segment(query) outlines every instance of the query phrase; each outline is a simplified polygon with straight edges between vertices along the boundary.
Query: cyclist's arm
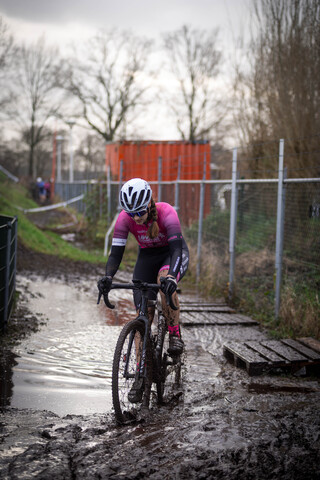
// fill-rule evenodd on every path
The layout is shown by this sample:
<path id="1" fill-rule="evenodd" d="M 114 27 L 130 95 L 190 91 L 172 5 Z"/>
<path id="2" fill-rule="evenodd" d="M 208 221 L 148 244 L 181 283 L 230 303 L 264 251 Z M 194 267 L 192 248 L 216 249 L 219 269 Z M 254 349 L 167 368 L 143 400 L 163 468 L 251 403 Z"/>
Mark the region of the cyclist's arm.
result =
<path id="1" fill-rule="evenodd" d="M 120 265 L 123 255 L 125 248 L 125 246 L 118 246 L 112 245 L 111 250 L 106 266 L 106 276 L 110 276 L 113 277 L 116 273 Z"/>
<path id="2" fill-rule="evenodd" d="M 176 278 L 180 270 L 181 263 L 182 259 L 182 237 L 181 232 L 169 236 L 171 237 L 168 240 L 170 252 L 171 261 L 170 262 L 170 266 L 169 270 L 168 275 L 172 276 Z"/>
<path id="3" fill-rule="evenodd" d="M 110 276 L 113 277 L 116 273 L 119 267 L 122 260 L 125 248 L 129 230 L 128 225 L 128 216 L 122 211 L 119 215 L 115 225 L 113 238 L 112 243 L 111 251 L 106 265 L 106 276 Z"/>

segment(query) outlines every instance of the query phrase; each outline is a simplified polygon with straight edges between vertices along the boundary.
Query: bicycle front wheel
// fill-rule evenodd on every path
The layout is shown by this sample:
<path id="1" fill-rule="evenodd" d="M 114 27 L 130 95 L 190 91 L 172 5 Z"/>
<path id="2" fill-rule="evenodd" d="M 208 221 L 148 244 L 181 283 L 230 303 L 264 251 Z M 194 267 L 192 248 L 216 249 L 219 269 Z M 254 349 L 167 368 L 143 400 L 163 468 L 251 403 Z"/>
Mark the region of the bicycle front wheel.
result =
<path id="1" fill-rule="evenodd" d="M 138 402 L 133 403 L 129 400 L 128 395 L 133 385 L 139 374 L 138 371 L 140 363 L 143 343 L 145 332 L 145 326 L 140 320 L 136 319 L 126 324 L 120 333 L 115 350 L 113 362 L 112 379 L 112 391 L 113 405 L 115 412 L 115 416 L 118 423 L 123 424 L 129 421 L 134 421 L 141 406 L 142 400 Z"/>

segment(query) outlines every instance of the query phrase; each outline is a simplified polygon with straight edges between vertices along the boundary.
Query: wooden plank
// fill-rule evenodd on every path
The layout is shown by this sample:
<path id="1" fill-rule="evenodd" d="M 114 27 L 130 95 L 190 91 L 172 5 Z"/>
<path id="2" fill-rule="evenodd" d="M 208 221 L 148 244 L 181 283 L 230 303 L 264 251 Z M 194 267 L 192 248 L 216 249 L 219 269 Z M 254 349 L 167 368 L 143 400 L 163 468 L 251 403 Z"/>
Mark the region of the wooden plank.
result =
<path id="1" fill-rule="evenodd" d="M 244 315 L 227 313 L 222 313 L 214 312 L 206 310 L 200 311 L 187 311 L 181 310 L 181 323 L 185 325 L 191 326 L 202 325 L 254 325 L 258 323 L 249 317 Z"/>
<path id="2" fill-rule="evenodd" d="M 298 341 L 307 347 L 315 351 L 316 352 L 320 353 L 320 342 L 317 340 L 311 337 L 302 337 L 297 339 Z"/>
<path id="3" fill-rule="evenodd" d="M 238 323 L 249 324 L 258 324 L 260 323 L 250 317 L 240 314 L 236 314 L 233 316 L 241 322 Z"/>
<path id="4" fill-rule="evenodd" d="M 203 303 L 195 302 L 189 301 L 191 302 L 180 301 L 180 306 L 187 307 L 192 307 L 196 306 L 205 307 L 227 307 L 229 308 L 227 304 L 223 303 Z"/>
<path id="5" fill-rule="evenodd" d="M 234 342 L 231 342 L 223 346 L 225 356 L 233 355 L 235 365 L 240 367 L 245 365 L 247 371 L 249 375 L 253 375 L 257 374 L 262 373 L 262 371 L 270 366 L 269 362 L 257 352 L 242 344 Z"/>
<path id="6" fill-rule="evenodd" d="M 303 355 L 297 352 L 293 349 L 290 347 L 283 344 L 279 341 L 273 340 L 268 340 L 270 341 L 265 341 L 261 342 L 262 345 L 268 348 L 287 360 L 293 363 L 302 362 L 308 362 L 308 359 Z"/>
<path id="7" fill-rule="evenodd" d="M 315 361 L 320 361 L 320 352 L 318 353 L 311 349 L 305 346 L 299 342 L 292 339 L 282 339 L 281 342 L 291 347 L 295 350 L 299 352 L 308 358 Z"/>
<path id="8" fill-rule="evenodd" d="M 261 355 L 266 358 L 268 362 L 272 362 L 273 364 L 278 366 L 281 365 L 285 365 L 289 363 L 289 362 L 279 355 L 273 351 L 263 346 L 260 342 L 256 341 L 247 341 L 246 340 L 245 345 L 256 351 Z"/>
<path id="9" fill-rule="evenodd" d="M 203 326 L 212 324 L 206 317 L 203 312 L 199 313 L 193 312 L 183 312 L 181 316 L 181 318 L 180 322 L 182 325 L 189 326 Z"/>
<path id="10" fill-rule="evenodd" d="M 183 312 L 199 312 L 203 311 L 212 312 L 217 312 L 234 313 L 234 310 L 227 306 L 220 307 L 216 306 L 192 306 L 180 305 L 180 311 Z"/>
<path id="11" fill-rule="evenodd" d="M 207 318 L 206 312 L 197 312 L 199 313 L 193 312 L 188 312 L 186 316 L 198 323 L 205 324 L 209 323 L 209 320 L 212 320 Z"/>
<path id="12" fill-rule="evenodd" d="M 233 315 L 227 314 L 223 314 L 208 312 L 204 312 L 203 314 L 212 324 L 217 325 L 232 325 L 236 323 L 233 318 Z"/>
<path id="13" fill-rule="evenodd" d="M 230 314 L 227 314 L 223 317 L 218 316 L 216 313 L 208 312 L 183 312 L 181 318 L 181 324 L 188 326 L 200 326 L 213 325 L 211 326 L 218 325 L 232 325 L 237 323 L 234 319 L 230 318 Z"/>
<path id="14" fill-rule="evenodd" d="M 227 325 L 227 323 L 234 324 L 245 324 L 249 325 L 258 323 L 249 317 L 239 314 L 227 314 L 229 315 L 219 313 L 214 315 L 216 316 L 222 320 L 224 320 Z"/>

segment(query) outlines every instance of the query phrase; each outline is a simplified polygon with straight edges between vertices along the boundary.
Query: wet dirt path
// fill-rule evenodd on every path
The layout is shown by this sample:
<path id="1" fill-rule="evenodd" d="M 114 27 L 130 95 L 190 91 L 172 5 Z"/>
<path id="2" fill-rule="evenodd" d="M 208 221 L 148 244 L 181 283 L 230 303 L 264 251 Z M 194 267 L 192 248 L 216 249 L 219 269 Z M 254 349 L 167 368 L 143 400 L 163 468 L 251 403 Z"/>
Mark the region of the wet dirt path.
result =
<path id="1" fill-rule="evenodd" d="M 160 408 L 154 405 L 144 422 L 126 427 L 117 427 L 112 414 L 110 396 L 111 363 L 114 346 L 121 322 L 117 314 L 95 304 L 96 300 L 95 280 L 87 279 L 76 288 L 59 280 L 34 278 L 20 279 L 29 283 L 28 303 L 36 315 L 45 315 L 50 319 L 38 331 L 16 346 L 13 352 L 12 383 L 9 405 L 1 411 L 0 478 L 5 479 L 83 479 L 102 478 L 135 479 L 141 478 L 162 479 L 235 478 L 318 479 L 320 431 L 320 391 L 318 379 L 281 376 L 248 377 L 245 372 L 227 363 L 222 354 L 222 344 L 227 340 L 243 338 L 255 340 L 266 335 L 257 327 L 217 327 L 185 328 L 183 332 L 187 350 L 184 372 L 184 394 L 182 399 Z M 130 299 L 121 302 L 121 319 L 131 315 Z"/>

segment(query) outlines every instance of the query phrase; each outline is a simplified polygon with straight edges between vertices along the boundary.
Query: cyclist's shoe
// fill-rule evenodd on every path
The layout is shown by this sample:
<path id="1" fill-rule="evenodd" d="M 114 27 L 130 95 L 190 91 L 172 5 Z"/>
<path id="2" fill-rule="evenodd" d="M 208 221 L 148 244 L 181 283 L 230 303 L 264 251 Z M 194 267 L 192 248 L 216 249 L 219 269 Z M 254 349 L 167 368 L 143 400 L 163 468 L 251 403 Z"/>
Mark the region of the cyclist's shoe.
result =
<path id="1" fill-rule="evenodd" d="M 184 347 L 184 343 L 181 337 L 175 335 L 169 334 L 169 344 L 168 353 L 171 357 L 181 355 L 183 352 Z"/>
<path id="2" fill-rule="evenodd" d="M 128 398 L 129 402 L 133 403 L 137 403 L 141 402 L 143 395 L 143 387 L 144 385 L 143 378 L 141 378 L 135 380 L 128 394 Z"/>

